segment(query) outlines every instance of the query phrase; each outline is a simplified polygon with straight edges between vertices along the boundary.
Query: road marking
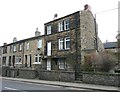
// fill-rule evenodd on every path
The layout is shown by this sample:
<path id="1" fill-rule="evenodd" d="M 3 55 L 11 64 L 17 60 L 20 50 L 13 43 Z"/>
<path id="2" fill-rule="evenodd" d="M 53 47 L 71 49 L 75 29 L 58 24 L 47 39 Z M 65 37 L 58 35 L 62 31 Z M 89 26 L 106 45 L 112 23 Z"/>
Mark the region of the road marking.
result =
<path id="1" fill-rule="evenodd" d="M 66 88 L 66 89 L 73 90 L 87 90 L 85 89 L 79 88 L 67 87 Z"/>
<path id="2" fill-rule="evenodd" d="M 5 89 L 12 90 L 19 90 L 17 89 L 8 87 L 4 87 Z"/>

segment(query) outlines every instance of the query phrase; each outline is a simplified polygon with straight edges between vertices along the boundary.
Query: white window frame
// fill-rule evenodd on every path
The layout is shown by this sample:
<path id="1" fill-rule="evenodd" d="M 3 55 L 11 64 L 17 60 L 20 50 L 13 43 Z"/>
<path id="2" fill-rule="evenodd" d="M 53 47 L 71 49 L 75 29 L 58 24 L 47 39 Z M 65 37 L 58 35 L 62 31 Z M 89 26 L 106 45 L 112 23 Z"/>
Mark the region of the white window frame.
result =
<path id="1" fill-rule="evenodd" d="M 13 52 L 16 52 L 16 45 L 14 45 L 13 48 Z"/>
<path id="2" fill-rule="evenodd" d="M 51 34 L 51 25 L 50 25 L 48 26 L 47 27 L 47 35 Z"/>
<path id="3" fill-rule="evenodd" d="M 37 48 L 40 48 L 38 49 L 42 48 L 42 39 L 39 39 L 38 41 Z"/>
<path id="4" fill-rule="evenodd" d="M 71 47 L 68 48 L 67 46 L 67 42 L 70 42 L 70 37 L 66 37 L 65 40 L 65 49 L 71 49 L 69 48 Z"/>
<path id="5" fill-rule="evenodd" d="M 26 50 L 29 50 L 29 47 L 30 43 L 28 41 L 26 44 Z"/>
<path id="6" fill-rule="evenodd" d="M 70 22 L 69 24 L 69 19 L 65 20 L 64 21 L 64 30 L 69 30 L 69 26 Z"/>
<path id="7" fill-rule="evenodd" d="M 34 57 L 34 63 L 32 64 L 41 64 L 41 59 L 42 61 L 41 56 L 40 54 L 36 54 Z M 37 58 L 37 62 L 36 60 Z"/>
<path id="8" fill-rule="evenodd" d="M 59 40 L 59 50 L 63 50 L 64 48 L 64 40 L 65 39 L 61 38 Z"/>
<path id="9" fill-rule="evenodd" d="M 59 32 L 63 31 L 63 27 L 64 27 L 63 21 L 62 21 L 58 23 L 58 30 Z"/>

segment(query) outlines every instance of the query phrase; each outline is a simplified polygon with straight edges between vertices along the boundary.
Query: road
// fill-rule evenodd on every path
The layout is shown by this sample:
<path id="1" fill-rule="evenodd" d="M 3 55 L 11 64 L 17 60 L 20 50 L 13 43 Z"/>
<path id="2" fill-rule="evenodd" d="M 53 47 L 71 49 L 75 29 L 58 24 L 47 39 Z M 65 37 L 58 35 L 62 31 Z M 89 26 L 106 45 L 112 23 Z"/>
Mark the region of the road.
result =
<path id="1" fill-rule="evenodd" d="M 44 90 L 48 91 L 52 90 L 52 92 L 55 92 L 53 91 L 58 92 L 56 91 L 61 92 L 72 92 L 73 89 L 75 91 L 76 89 L 76 91 L 79 90 L 79 92 L 102 92 L 104 91 L 99 91 L 86 89 L 78 88 L 65 87 L 52 85 L 40 84 L 31 83 L 25 82 L 15 81 L 2 79 L 2 89 L 3 91 L 1 92 L 40 92 L 40 90 L 42 90 L 46 91 Z"/>

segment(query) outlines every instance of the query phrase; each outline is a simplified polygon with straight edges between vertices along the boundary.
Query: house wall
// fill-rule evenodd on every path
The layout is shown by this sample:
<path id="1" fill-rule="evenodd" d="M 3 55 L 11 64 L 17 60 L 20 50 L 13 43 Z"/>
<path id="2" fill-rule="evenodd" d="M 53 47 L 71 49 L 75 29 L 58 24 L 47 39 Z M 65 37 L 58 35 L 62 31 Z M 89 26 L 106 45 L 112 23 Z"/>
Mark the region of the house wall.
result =
<path id="1" fill-rule="evenodd" d="M 80 40 L 81 44 L 80 42 L 81 46 L 81 64 L 84 64 L 84 57 L 89 50 L 91 52 L 95 51 L 96 53 L 97 50 L 100 51 L 104 50 L 103 45 L 98 36 L 97 35 L 97 30 L 98 32 L 97 27 L 95 23 L 95 20 L 91 12 L 87 11 L 81 11 L 80 14 L 80 30 L 81 34 L 80 32 L 81 36 L 80 34 L 81 42 Z"/>

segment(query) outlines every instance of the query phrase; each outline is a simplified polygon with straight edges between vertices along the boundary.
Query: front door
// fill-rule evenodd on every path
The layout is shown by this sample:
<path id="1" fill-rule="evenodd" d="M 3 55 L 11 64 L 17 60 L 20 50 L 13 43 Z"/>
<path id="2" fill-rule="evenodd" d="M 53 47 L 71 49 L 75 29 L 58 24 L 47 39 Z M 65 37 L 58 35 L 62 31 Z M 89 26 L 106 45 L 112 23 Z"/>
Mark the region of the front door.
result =
<path id="1" fill-rule="evenodd" d="M 51 42 L 47 42 L 47 56 L 51 56 Z"/>
<path id="2" fill-rule="evenodd" d="M 32 67 L 32 58 L 30 53 L 29 57 L 30 55 L 30 67 Z"/>
<path id="3" fill-rule="evenodd" d="M 27 55 L 25 55 L 25 67 L 27 67 Z"/>
<path id="4" fill-rule="evenodd" d="M 13 67 L 15 67 L 15 56 L 13 54 L 12 64 L 13 62 Z"/>
<path id="5" fill-rule="evenodd" d="M 47 70 L 51 70 L 51 60 L 49 59 L 47 59 Z"/>

